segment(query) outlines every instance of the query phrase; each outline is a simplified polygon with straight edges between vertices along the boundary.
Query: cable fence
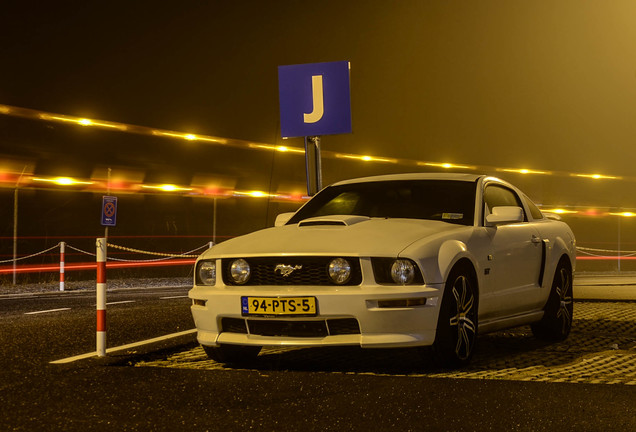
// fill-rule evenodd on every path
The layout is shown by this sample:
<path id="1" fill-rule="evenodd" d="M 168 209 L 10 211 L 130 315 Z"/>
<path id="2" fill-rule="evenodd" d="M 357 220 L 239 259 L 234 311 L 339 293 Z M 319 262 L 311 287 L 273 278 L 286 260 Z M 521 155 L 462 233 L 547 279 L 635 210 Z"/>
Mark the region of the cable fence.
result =
<path id="1" fill-rule="evenodd" d="M 61 242 L 35 253 L 10 259 L 0 260 L 0 275 L 30 273 L 64 272 L 69 271 L 92 270 L 96 268 L 95 253 L 65 242 Z M 136 258 L 126 258 L 107 256 L 108 268 L 135 268 L 164 266 L 179 266 L 192 265 L 203 250 L 210 248 L 213 242 L 208 242 L 189 251 L 176 253 L 166 252 L 161 252 L 129 247 L 111 243 L 107 243 L 108 248 L 127 254 L 146 255 L 159 258 L 140 259 Z M 93 257 L 90 262 L 64 262 L 70 254 L 65 253 L 65 249 L 74 251 L 76 256 Z M 43 257 L 38 263 L 28 263 L 26 261 L 38 257 Z M 59 248 L 59 254 L 50 253 Z"/>
<path id="2" fill-rule="evenodd" d="M 112 243 L 107 243 L 107 247 L 111 250 L 115 250 L 130 254 L 154 256 L 159 258 L 140 259 L 122 258 L 107 255 L 107 262 L 136 265 L 151 264 L 158 264 L 164 262 L 176 261 L 174 265 L 184 265 L 193 263 L 202 251 L 212 246 L 210 242 L 188 251 L 180 253 L 160 252 L 124 246 Z M 59 270 L 59 264 L 55 262 L 34 264 L 21 264 L 27 260 L 45 255 L 59 248 L 64 243 L 67 248 L 81 255 L 96 257 L 95 253 L 65 242 L 60 242 L 39 252 L 15 258 L 0 260 L 0 274 L 6 274 L 14 271 L 18 273 L 25 272 L 51 272 Z M 611 260 L 625 258 L 636 257 L 636 251 L 628 250 L 604 249 L 577 246 L 577 253 L 583 257 L 591 257 Z M 66 270 L 84 270 L 93 263 L 66 263 Z M 2 266 L 8 263 L 12 266 Z M 124 268 L 120 264 L 118 268 Z"/>

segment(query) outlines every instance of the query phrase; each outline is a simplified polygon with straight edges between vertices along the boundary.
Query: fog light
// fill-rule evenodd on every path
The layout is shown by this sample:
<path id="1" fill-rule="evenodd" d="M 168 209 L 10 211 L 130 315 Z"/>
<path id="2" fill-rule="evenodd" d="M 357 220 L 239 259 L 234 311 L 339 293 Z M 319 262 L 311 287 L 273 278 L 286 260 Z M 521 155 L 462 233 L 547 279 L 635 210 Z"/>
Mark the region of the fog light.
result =
<path id="1" fill-rule="evenodd" d="M 342 285 L 346 283 L 350 280 L 351 276 L 351 266 L 349 262 L 345 259 L 341 258 L 335 258 L 329 263 L 328 270 L 329 275 L 332 280 L 335 284 Z"/>
<path id="2" fill-rule="evenodd" d="M 233 261 L 230 267 L 230 274 L 235 283 L 240 285 L 246 283 L 250 276 L 251 270 L 249 265 L 247 261 L 243 259 L 238 259 Z"/>

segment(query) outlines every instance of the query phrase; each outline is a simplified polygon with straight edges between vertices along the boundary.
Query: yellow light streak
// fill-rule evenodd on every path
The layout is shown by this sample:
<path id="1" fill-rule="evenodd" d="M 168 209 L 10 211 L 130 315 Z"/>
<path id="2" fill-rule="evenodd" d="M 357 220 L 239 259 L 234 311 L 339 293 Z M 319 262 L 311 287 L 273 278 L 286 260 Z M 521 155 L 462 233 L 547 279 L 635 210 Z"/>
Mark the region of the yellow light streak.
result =
<path id="1" fill-rule="evenodd" d="M 542 209 L 543 212 L 561 214 L 575 214 L 579 213 L 578 211 L 574 210 L 569 210 L 562 208 L 557 208 L 553 209 Z"/>
<path id="2" fill-rule="evenodd" d="M 628 217 L 635 217 L 636 215 L 636 213 L 630 212 L 622 212 L 616 213 L 612 212 L 608 214 L 615 216 Z"/>
<path id="3" fill-rule="evenodd" d="M 571 174 L 571 176 L 575 177 L 597 179 L 622 179 L 622 177 L 597 174 Z"/>
<path id="4" fill-rule="evenodd" d="M 544 171 L 525 169 L 521 169 L 501 168 L 500 168 L 495 169 L 499 172 L 515 173 L 520 174 L 527 174 L 546 175 L 550 175 L 553 174 L 549 171 Z"/>
<path id="5" fill-rule="evenodd" d="M 349 159 L 354 160 L 359 160 L 367 162 L 379 162 L 394 163 L 398 163 L 398 160 L 393 158 L 387 158 L 377 157 L 366 155 L 360 155 L 348 154 L 336 153 L 335 156 L 337 158 Z"/>
<path id="6" fill-rule="evenodd" d="M 68 116 L 48 115 L 50 114 L 43 113 L 39 115 L 39 119 L 50 121 L 55 121 L 73 123 L 83 126 L 89 126 L 109 128 L 117 129 L 121 131 L 125 131 L 128 129 L 126 125 L 117 123 L 111 122 L 98 121 L 85 118 L 80 118 Z"/>
<path id="7" fill-rule="evenodd" d="M 265 144 L 249 143 L 248 146 L 249 148 L 274 151 L 304 154 L 306 150 L 297 147 L 281 146 L 271 145 Z"/>
<path id="8" fill-rule="evenodd" d="M 147 189 L 151 189 L 158 190 L 166 192 L 173 192 L 192 191 L 192 188 L 185 187 L 179 186 L 172 184 L 164 184 L 162 185 L 142 185 L 142 188 Z"/>
<path id="9" fill-rule="evenodd" d="M 263 191 L 235 191 L 234 190 L 233 195 L 243 197 L 263 198 L 270 197 L 276 197 L 277 195 L 268 193 Z"/>
<path id="10" fill-rule="evenodd" d="M 228 145 L 244 148 L 250 148 L 298 154 L 305 154 L 304 149 L 286 146 L 247 142 L 242 140 L 229 139 L 175 131 L 160 130 L 147 127 L 70 116 L 5 105 L 0 105 L 0 114 L 50 121 L 72 123 L 82 126 L 87 126 L 107 128 L 138 134 L 161 136 L 190 140 L 205 141 L 217 144 Z M 627 177 L 598 174 L 584 174 L 561 171 L 549 171 L 526 169 L 501 168 L 490 166 L 475 166 L 467 164 L 454 164 L 450 163 L 418 161 L 410 159 L 401 159 L 354 154 L 344 154 L 327 151 L 323 153 L 323 157 L 329 157 L 342 158 L 367 162 L 393 163 L 408 166 L 419 165 L 447 169 L 458 169 L 477 170 L 485 172 L 493 171 L 520 174 L 552 175 L 563 177 L 570 177 L 587 178 L 596 180 L 605 179 L 624 180 L 636 182 L 636 176 Z"/>
<path id="11" fill-rule="evenodd" d="M 476 166 L 462 165 L 458 165 L 450 163 L 446 163 L 424 162 L 417 162 L 418 167 L 419 166 L 427 166 L 439 168 L 450 169 L 461 169 L 476 170 L 477 168 Z"/>
<path id="12" fill-rule="evenodd" d="M 62 186 L 87 185 L 93 184 L 95 183 L 91 181 L 82 181 L 67 177 L 47 178 L 36 177 L 31 180 L 38 182 L 45 182 L 52 183 Z"/>
<path id="13" fill-rule="evenodd" d="M 267 197 L 270 195 L 266 193 L 261 191 L 250 191 L 252 192 L 248 192 L 247 195 L 257 198 Z"/>
<path id="14" fill-rule="evenodd" d="M 152 131 L 153 135 L 161 136 L 165 136 L 175 138 L 186 139 L 190 139 L 186 137 L 190 136 L 188 135 L 192 136 L 191 134 L 187 134 L 172 132 L 157 130 Z"/>

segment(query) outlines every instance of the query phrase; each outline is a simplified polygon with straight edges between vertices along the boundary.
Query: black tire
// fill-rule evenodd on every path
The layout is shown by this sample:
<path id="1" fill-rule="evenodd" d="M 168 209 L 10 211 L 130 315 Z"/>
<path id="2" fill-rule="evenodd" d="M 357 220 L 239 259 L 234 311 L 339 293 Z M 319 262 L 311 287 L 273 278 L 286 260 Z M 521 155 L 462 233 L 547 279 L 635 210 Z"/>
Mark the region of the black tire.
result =
<path id="1" fill-rule="evenodd" d="M 459 265 L 452 270 L 446 282 L 437 325 L 435 341 L 432 347 L 433 359 L 438 366 L 456 368 L 467 365 L 470 361 L 474 352 L 477 339 L 478 317 L 478 299 L 476 285 L 472 270 L 467 265 Z"/>
<path id="2" fill-rule="evenodd" d="M 206 346 L 202 345 L 203 348 L 209 358 L 215 361 L 226 364 L 243 365 L 248 364 L 254 361 L 263 347 L 257 346 L 228 345 L 224 344 L 217 347 Z"/>
<path id="3" fill-rule="evenodd" d="M 544 315 L 541 321 L 531 325 L 532 333 L 539 339 L 550 341 L 564 341 L 568 336 L 572 327 L 573 315 L 573 308 L 572 269 L 569 263 L 566 259 L 562 259 L 557 267 L 554 277 L 549 297 L 544 308 Z"/>

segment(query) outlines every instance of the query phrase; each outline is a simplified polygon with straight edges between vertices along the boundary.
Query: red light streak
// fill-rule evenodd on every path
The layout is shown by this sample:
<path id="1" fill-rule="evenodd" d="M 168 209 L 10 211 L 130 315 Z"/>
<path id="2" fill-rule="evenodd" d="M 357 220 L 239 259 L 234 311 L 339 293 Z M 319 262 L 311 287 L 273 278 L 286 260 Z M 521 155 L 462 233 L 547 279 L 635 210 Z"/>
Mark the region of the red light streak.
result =
<path id="1" fill-rule="evenodd" d="M 167 266 L 194 265 L 196 259 L 180 259 L 161 261 L 139 262 L 108 262 L 106 266 L 109 269 L 127 268 L 150 267 L 158 267 Z M 52 264 L 48 265 L 25 265 L 16 267 L 16 273 L 59 272 L 60 268 L 59 264 Z M 65 263 L 65 272 L 72 271 L 91 270 L 96 271 L 97 266 L 95 262 L 89 262 L 85 263 Z M 0 267 L 0 274 L 13 274 L 13 267 Z"/>

